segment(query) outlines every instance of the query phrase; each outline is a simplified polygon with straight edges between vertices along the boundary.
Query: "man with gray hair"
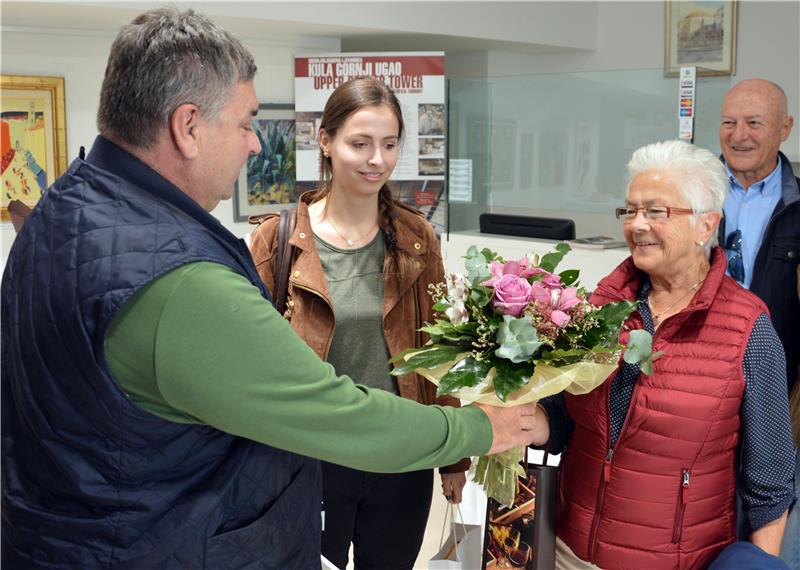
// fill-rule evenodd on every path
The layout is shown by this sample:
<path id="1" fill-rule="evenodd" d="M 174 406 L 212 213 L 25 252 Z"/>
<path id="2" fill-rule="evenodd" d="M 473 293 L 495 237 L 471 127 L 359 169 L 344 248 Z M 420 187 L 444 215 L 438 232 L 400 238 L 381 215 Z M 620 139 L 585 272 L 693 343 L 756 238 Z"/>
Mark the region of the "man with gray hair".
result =
<path id="1" fill-rule="evenodd" d="M 86 160 L 77 159 L 46 193 L 27 220 L 12 248 L 2 281 L 2 563 L 6 568 L 319 568 L 321 519 L 318 459 L 376 472 L 407 471 L 451 464 L 464 457 L 526 445 L 535 439 L 534 422 L 541 413 L 534 405 L 500 409 L 470 406 L 460 409 L 427 406 L 357 385 L 317 358 L 271 305 L 246 247 L 207 212 L 228 197 L 248 155 L 260 150 L 251 122 L 259 107 L 252 81 L 256 68 L 251 54 L 232 36 L 195 12 L 167 8 L 146 12 L 124 27 L 112 45 L 98 111 L 99 136 Z"/>
<path id="2" fill-rule="evenodd" d="M 800 258 L 800 180 L 795 175 L 787 158 L 779 149 L 791 132 L 794 118 L 788 114 L 787 98 L 782 88 L 773 82 L 761 79 L 740 81 L 729 90 L 723 101 L 720 135 L 720 144 L 729 181 L 730 189 L 724 205 L 724 218 L 720 226 L 720 242 L 724 245 L 728 259 L 728 274 L 763 300 L 769 309 L 774 327 L 783 345 L 786 358 L 788 391 L 797 390 L 800 373 L 800 300 L 797 295 Z M 800 569 L 800 523 L 796 507 L 790 512 L 781 554 L 792 567 Z M 800 455 L 796 453 L 796 477 L 800 472 Z"/>
<path id="3" fill-rule="evenodd" d="M 793 125 L 793 117 L 788 114 L 786 94 L 777 84 L 763 79 L 752 79 L 739 82 L 728 91 L 723 102 L 720 132 L 720 146 L 729 178 L 730 190 L 724 205 L 724 219 L 719 237 L 728 255 L 728 274 L 764 300 L 770 310 L 772 320 L 784 346 L 787 363 L 787 381 L 790 392 L 797 379 L 800 362 L 800 336 L 796 333 L 800 318 L 800 303 L 795 292 L 797 288 L 797 268 L 800 261 L 800 183 L 785 155 L 778 149 L 789 136 Z"/>

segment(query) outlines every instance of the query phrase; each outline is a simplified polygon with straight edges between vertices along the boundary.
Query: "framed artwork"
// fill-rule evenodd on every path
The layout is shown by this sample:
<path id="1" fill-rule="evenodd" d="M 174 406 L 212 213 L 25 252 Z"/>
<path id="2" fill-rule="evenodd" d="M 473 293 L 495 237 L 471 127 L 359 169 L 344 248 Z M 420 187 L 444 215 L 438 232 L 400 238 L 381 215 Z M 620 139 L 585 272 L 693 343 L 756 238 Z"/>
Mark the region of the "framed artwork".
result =
<path id="1" fill-rule="evenodd" d="M 698 76 L 727 75 L 735 75 L 737 16 L 737 0 L 720 1 L 669 0 L 665 1 L 665 76 L 672 77 L 678 75 L 681 66 L 696 66 Z"/>
<path id="2" fill-rule="evenodd" d="M 568 143 L 568 137 L 566 133 L 560 130 L 545 130 L 540 134 L 539 147 L 539 187 L 561 188 L 566 182 Z"/>
<path id="3" fill-rule="evenodd" d="M 520 133 L 520 153 L 519 176 L 519 190 L 531 190 L 533 183 L 534 159 L 533 151 L 534 149 L 534 134 L 529 131 Z"/>
<path id="4" fill-rule="evenodd" d="M 599 140 L 599 125 L 591 123 L 579 122 L 576 125 L 574 163 L 573 196 L 583 198 L 589 197 L 597 192 Z"/>
<path id="5" fill-rule="evenodd" d="M 288 207 L 297 201 L 295 116 L 293 104 L 260 104 L 258 113 L 253 122 L 255 131 L 261 144 L 261 153 L 249 157 L 239 177 L 233 197 L 234 222 L 247 221 L 249 216 L 275 212 Z"/>
<path id="6" fill-rule="evenodd" d="M 0 203 L 0 217 L 4 221 L 10 220 L 8 206 L 11 201 L 18 200 L 30 208 L 34 207 L 44 192 L 67 168 L 67 155 L 65 117 L 64 79 L 60 77 L 2 75 L 0 79 L 0 152 L 2 159 L 2 199 Z"/>
<path id="7" fill-rule="evenodd" d="M 490 172 L 492 189 L 509 189 L 513 186 L 516 163 L 516 123 L 508 121 L 495 121 L 490 124 L 491 148 L 491 155 Z"/>

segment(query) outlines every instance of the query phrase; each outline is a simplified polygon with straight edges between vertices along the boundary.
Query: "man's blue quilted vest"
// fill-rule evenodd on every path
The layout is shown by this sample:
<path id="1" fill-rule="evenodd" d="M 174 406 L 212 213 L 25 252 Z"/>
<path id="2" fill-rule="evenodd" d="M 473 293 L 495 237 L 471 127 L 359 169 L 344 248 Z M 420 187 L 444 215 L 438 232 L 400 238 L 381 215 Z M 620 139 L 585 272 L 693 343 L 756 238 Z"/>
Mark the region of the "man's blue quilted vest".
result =
<path id="1" fill-rule="evenodd" d="M 15 242 L 2 279 L 2 562 L 5 569 L 103 568 L 190 569 L 319 568 L 320 484 L 318 462 L 204 426 L 171 423 L 144 411 L 132 403 L 111 376 L 104 357 L 104 337 L 117 311 L 138 289 L 172 269 L 196 261 L 218 262 L 245 276 L 269 299 L 244 245 L 186 195 L 135 158 L 99 137 L 87 161 L 76 160 L 40 201 Z"/>

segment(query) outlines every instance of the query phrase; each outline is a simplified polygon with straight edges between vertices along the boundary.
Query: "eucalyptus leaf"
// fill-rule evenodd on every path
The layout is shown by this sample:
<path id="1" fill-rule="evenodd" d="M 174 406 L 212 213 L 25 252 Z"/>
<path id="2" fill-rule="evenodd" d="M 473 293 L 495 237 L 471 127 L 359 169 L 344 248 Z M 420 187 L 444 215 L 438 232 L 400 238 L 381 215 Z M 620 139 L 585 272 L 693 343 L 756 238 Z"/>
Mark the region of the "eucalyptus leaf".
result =
<path id="1" fill-rule="evenodd" d="M 497 342 L 500 346 L 495 352 L 496 356 L 509 360 L 515 363 L 527 361 L 543 343 L 539 340 L 537 332 L 529 318 L 517 318 L 510 315 L 503 315 L 503 321 L 499 326 L 497 336 Z"/>
<path id="2" fill-rule="evenodd" d="M 476 287 L 482 282 L 487 280 L 491 277 L 491 273 L 488 268 L 488 261 L 485 255 L 479 251 L 475 245 L 469 247 L 465 259 L 465 268 L 467 271 L 467 279 L 470 283 L 472 287 Z"/>
<path id="3" fill-rule="evenodd" d="M 465 268 L 469 270 L 476 267 L 488 265 L 488 261 L 486 257 L 473 245 L 468 248 L 467 254 L 468 255 L 464 256 L 465 260 Z"/>
<path id="4" fill-rule="evenodd" d="M 653 375 L 653 359 L 658 357 L 661 353 L 652 354 L 652 336 L 645 330 L 638 329 L 630 332 L 630 337 L 625 351 L 623 357 L 625 362 L 632 364 L 638 363 L 642 372 L 647 375 Z"/>

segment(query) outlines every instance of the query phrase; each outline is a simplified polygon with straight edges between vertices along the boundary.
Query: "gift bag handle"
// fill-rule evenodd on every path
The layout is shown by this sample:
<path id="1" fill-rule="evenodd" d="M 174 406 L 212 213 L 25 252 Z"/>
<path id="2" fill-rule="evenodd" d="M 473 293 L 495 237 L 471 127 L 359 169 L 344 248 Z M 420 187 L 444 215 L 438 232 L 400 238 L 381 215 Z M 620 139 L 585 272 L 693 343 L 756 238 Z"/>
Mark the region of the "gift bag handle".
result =
<path id="1" fill-rule="evenodd" d="M 439 548 L 441 549 L 444 544 L 444 537 L 445 531 L 448 527 L 447 519 L 449 515 L 452 532 L 454 539 L 454 546 L 457 547 L 458 541 L 458 536 L 456 530 L 456 525 L 457 523 L 455 513 L 457 512 L 463 532 L 463 536 L 466 536 L 467 529 L 463 519 L 463 515 L 460 509 L 460 505 L 448 501 L 448 508 L 445 514 L 444 522 L 440 538 Z"/>
<path id="2" fill-rule="evenodd" d="M 524 456 L 524 461 L 525 473 L 527 474 L 529 470 L 529 463 L 528 458 L 530 450 L 526 449 Z M 542 450 L 544 454 L 543 456 L 541 466 L 548 466 L 548 460 L 549 454 L 546 450 Z"/>

